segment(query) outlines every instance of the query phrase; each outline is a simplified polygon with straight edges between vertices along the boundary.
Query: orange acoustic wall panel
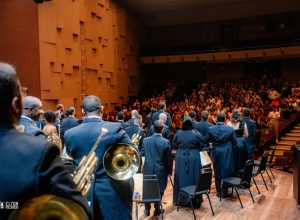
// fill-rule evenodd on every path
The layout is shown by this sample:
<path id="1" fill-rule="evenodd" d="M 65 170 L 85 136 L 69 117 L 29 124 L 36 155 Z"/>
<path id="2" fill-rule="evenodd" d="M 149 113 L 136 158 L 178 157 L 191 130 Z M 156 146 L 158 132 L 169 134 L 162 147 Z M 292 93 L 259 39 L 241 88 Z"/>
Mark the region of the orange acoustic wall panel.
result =
<path id="1" fill-rule="evenodd" d="M 31 0 L 0 0 L 0 61 L 10 63 L 16 67 L 22 86 L 26 88 L 26 93 L 40 97 L 39 58 L 39 44 L 38 21 L 38 6 Z"/>
<path id="2" fill-rule="evenodd" d="M 99 96 L 108 111 L 112 109 L 115 104 L 122 104 L 127 103 L 128 97 L 136 95 L 140 86 L 140 79 L 138 71 L 137 54 L 139 42 L 140 27 L 138 22 L 123 9 L 118 6 L 114 1 L 104 0 L 51 0 L 38 5 L 38 16 L 40 59 L 40 70 L 41 98 L 44 105 L 44 109 L 54 109 L 57 103 L 62 103 L 66 106 L 74 105 L 79 111 L 82 98 L 86 95 L 95 95 Z"/>

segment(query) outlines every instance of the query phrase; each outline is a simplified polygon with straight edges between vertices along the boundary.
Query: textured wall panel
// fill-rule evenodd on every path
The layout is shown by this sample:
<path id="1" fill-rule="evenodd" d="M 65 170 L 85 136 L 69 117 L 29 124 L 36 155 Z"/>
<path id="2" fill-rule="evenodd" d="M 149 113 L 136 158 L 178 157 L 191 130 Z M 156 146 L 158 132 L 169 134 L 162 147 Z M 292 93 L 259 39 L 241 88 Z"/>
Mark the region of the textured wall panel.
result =
<path id="1" fill-rule="evenodd" d="M 135 19 L 128 15 L 125 10 L 116 5 L 114 1 L 104 0 L 53 0 L 39 5 L 39 30 L 41 51 L 40 56 L 41 64 L 40 68 L 41 74 L 41 81 L 42 99 L 46 108 L 55 106 L 56 103 L 62 103 L 66 105 L 74 105 L 79 110 L 81 101 L 83 96 L 91 94 L 98 95 L 108 110 L 111 110 L 115 104 L 122 104 L 127 102 L 129 95 L 136 95 L 138 88 L 137 79 L 139 76 L 138 72 L 137 59 L 139 27 Z M 134 80 L 129 79 L 134 75 Z"/>

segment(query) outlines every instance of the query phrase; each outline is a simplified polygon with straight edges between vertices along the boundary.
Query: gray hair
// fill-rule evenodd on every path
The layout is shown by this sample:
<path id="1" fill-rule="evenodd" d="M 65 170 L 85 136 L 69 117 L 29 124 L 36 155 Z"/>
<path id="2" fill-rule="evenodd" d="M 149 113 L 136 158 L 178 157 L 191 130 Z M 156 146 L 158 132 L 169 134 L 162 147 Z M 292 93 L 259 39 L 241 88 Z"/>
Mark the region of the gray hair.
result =
<path id="1" fill-rule="evenodd" d="M 135 110 L 135 109 L 131 111 L 131 116 L 134 117 L 139 114 L 137 110 Z"/>
<path id="2" fill-rule="evenodd" d="M 41 101 L 39 98 L 32 96 L 25 96 L 24 99 L 24 108 L 22 109 L 28 110 L 28 109 L 37 107 Z"/>
<path id="3" fill-rule="evenodd" d="M 164 125 L 167 120 L 167 115 L 164 113 L 160 113 L 159 116 L 159 120 L 162 121 L 163 121 Z"/>
<path id="4" fill-rule="evenodd" d="M 101 103 L 100 99 L 96 96 L 92 95 L 89 95 L 84 98 L 82 102 L 82 108 L 84 111 L 84 112 L 89 114 L 90 113 L 99 115 L 101 111 Z"/>
<path id="5" fill-rule="evenodd" d="M 136 114 L 138 115 L 135 115 L 134 122 L 134 124 L 139 125 L 143 124 L 142 123 L 142 116 L 140 114 Z"/>

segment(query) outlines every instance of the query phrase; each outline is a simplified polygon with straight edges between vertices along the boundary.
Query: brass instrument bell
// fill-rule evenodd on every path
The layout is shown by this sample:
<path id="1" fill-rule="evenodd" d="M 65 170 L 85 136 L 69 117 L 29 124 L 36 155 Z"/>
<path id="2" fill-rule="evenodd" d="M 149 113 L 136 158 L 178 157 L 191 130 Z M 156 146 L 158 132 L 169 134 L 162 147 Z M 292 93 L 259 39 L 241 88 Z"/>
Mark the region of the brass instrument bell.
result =
<path id="1" fill-rule="evenodd" d="M 108 148 L 104 155 L 103 160 L 103 166 L 107 174 L 112 178 L 118 180 L 126 180 L 132 177 L 138 170 L 140 166 L 140 155 L 137 149 L 133 146 L 121 143 L 119 143 Z"/>

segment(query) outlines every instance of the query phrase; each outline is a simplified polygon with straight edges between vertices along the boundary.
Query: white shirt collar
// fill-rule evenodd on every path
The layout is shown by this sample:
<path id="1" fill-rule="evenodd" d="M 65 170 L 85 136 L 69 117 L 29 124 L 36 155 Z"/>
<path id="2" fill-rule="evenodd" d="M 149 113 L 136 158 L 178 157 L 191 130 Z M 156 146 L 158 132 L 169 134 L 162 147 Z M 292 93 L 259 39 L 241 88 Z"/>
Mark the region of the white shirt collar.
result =
<path id="1" fill-rule="evenodd" d="M 21 117 L 27 119 L 28 120 L 35 125 L 37 124 L 33 121 L 35 120 L 33 120 L 27 116 L 23 115 L 21 115 Z"/>

